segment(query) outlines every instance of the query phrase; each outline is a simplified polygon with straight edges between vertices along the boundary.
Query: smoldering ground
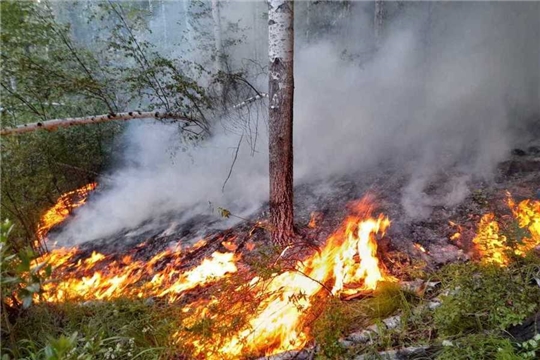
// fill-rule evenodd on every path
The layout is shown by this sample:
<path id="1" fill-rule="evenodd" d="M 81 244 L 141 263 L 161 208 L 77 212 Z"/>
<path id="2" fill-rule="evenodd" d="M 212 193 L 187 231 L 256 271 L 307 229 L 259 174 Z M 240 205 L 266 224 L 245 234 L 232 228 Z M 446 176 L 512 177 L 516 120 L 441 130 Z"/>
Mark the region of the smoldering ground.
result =
<path id="1" fill-rule="evenodd" d="M 322 183 L 331 191 L 331 180 L 346 174 L 374 171 L 381 167 L 397 169 L 408 178 L 400 195 L 404 215 L 413 218 L 428 217 L 433 206 L 458 204 L 468 193 L 468 182 L 492 179 L 494 168 L 526 134 L 514 131 L 539 116 L 540 43 L 540 2 L 435 3 L 409 4 L 399 10 L 396 4 L 390 4 L 383 40 L 376 50 L 371 39 L 372 3 L 354 3 L 349 17 L 342 19 L 336 30 L 305 43 L 297 40 L 295 59 L 295 104 L 294 115 L 295 183 L 311 182 Z M 197 213 L 209 213 L 220 205 L 241 216 L 247 216 L 259 209 L 266 199 L 268 191 L 268 164 L 266 124 L 263 111 L 256 120 L 244 111 L 214 122 L 212 136 L 195 147 L 183 142 L 176 125 L 140 121 L 132 124 L 124 135 L 125 149 L 120 166 L 109 171 L 102 190 L 81 209 L 57 239 L 74 243 L 105 237 L 173 212 L 179 213 L 179 222 Z M 251 136 L 244 134 L 230 178 L 222 189 L 231 167 L 242 130 L 231 131 L 224 123 L 241 118 L 250 120 Z M 427 194 L 426 187 L 442 174 L 449 174 L 440 185 L 443 190 L 435 196 Z M 264 76 L 250 79 L 263 91 L 266 85 Z M 296 33 L 303 33 L 304 22 L 296 18 Z M 256 143 L 247 144 L 256 129 L 258 134 Z M 263 41 L 249 36 L 245 46 L 249 46 L 249 40 Z M 218 226 L 228 226 L 233 220 L 227 220 Z M 323 6 L 310 10 L 325 12 Z"/>

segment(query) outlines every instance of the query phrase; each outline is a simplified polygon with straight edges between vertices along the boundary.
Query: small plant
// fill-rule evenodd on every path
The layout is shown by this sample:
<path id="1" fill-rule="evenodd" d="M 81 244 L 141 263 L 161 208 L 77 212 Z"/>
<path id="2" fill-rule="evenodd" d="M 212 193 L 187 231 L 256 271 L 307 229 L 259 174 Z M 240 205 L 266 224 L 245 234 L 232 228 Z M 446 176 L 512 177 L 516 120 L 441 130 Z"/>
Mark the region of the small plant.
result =
<path id="1" fill-rule="evenodd" d="M 21 301 L 23 307 L 27 308 L 31 305 L 34 298 L 42 292 L 42 286 L 44 279 L 43 274 L 47 277 L 51 275 L 51 266 L 44 263 L 33 266 L 38 256 L 30 247 L 26 247 L 15 253 L 7 240 L 13 228 L 9 220 L 5 220 L 0 226 L 0 261 L 1 275 L 2 297 L 2 303 L 7 304 L 11 307 L 17 307 Z"/>
<path id="2" fill-rule="evenodd" d="M 460 338 L 446 344 L 438 355 L 436 360 L 454 360 L 458 359 L 479 360 L 519 360 L 523 358 L 515 353 L 514 347 L 509 339 L 498 337 L 491 335 L 477 334 L 473 334 L 468 336 Z"/>
<path id="3" fill-rule="evenodd" d="M 536 334 L 532 339 L 516 344 L 519 350 L 519 354 L 522 358 L 527 359 L 537 359 L 540 354 L 540 334 Z"/>

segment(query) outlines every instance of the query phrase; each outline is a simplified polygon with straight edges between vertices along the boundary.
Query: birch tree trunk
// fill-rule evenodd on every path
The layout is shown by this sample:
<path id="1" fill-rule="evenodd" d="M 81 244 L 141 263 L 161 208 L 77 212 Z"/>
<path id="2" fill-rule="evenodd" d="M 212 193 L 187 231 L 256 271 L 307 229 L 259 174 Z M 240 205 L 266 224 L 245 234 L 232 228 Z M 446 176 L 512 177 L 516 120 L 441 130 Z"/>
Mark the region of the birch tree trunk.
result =
<path id="1" fill-rule="evenodd" d="M 384 5 L 383 0 L 375 0 L 374 23 L 374 28 L 375 46 L 378 48 L 382 39 L 383 32 L 384 14 Z"/>
<path id="2" fill-rule="evenodd" d="M 293 101 L 294 89 L 293 66 L 294 40 L 294 5 L 292 0 L 269 0 L 269 140 L 270 210 L 270 220 L 272 227 L 272 241 L 275 245 L 283 246 L 292 242 L 294 237 L 293 186 Z"/>

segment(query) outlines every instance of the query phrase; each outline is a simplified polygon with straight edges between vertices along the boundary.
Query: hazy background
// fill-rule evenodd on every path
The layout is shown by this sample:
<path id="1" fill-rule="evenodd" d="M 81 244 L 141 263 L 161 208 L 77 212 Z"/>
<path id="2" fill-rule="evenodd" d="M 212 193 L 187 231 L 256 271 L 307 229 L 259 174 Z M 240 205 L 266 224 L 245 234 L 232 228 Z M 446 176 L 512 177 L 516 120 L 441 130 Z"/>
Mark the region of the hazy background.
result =
<path id="1" fill-rule="evenodd" d="M 468 193 L 467 183 L 478 179 L 491 180 L 496 163 L 508 156 L 511 147 L 526 139 L 525 125 L 539 116 L 540 41 L 540 2 L 422 3 L 388 4 L 384 37 L 378 49 L 373 45 L 373 3 L 353 2 L 344 15 L 330 10 L 328 5 L 296 4 L 295 98 L 294 119 L 295 182 L 324 181 L 349 173 L 386 166 L 400 169 L 408 178 L 399 197 L 406 216 L 415 219 L 429 217 L 431 206 L 458 204 Z M 108 236 L 172 212 L 182 212 L 184 220 L 197 213 L 208 213 L 220 205 L 239 215 L 247 216 L 258 209 L 268 196 L 268 165 L 265 100 L 214 122 L 213 136 L 195 147 L 181 139 L 177 125 L 142 121 L 132 122 L 123 139 L 125 152 L 119 154 L 117 165 L 102 178 L 102 190 L 76 214 L 59 239 L 77 242 Z M 244 43 L 226 48 L 232 69 L 240 69 L 253 60 L 266 67 L 266 35 L 265 4 L 258 2 L 229 2 L 222 6 L 222 29 L 228 28 L 228 23 L 241 24 Z M 151 25 L 164 51 L 205 63 L 204 54 L 183 43 L 171 49 L 164 45 L 174 43 L 175 35 L 187 29 L 183 2 L 165 2 L 166 8 L 156 13 Z M 434 198 L 425 193 L 426 186 L 441 174 L 452 174 L 444 185 L 447 193 Z M 249 80 L 262 91 L 266 91 L 267 79 L 263 71 L 251 73 Z M 223 189 L 241 134 L 242 141 L 231 177 Z M 163 16 L 169 16 L 168 28 L 163 29 Z M 315 21 L 321 22 L 320 32 L 313 31 Z"/>

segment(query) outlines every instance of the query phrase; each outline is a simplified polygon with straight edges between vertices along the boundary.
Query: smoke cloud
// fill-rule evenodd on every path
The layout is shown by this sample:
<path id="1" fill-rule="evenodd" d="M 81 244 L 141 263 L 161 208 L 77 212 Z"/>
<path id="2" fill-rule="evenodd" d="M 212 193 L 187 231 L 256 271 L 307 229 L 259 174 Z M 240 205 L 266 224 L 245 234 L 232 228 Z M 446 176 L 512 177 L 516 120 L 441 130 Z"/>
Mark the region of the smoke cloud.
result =
<path id="1" fill-rule="evenodd" d="M 295 182 L 322 181 L 353 172 L 372 171 L 380 166 L 396 168 L 409 178 L 400 195 L 404 213 L 413 219 L 428 217 L 433 206 L 457 204 L 467 196 L 469 181 L 491 178 L 496 165 L 520 139 L 520 134 L 509 131 L 539 115 L 540 43 L 540 3 L 409 3 L 403 8 L 388 2 L 385 36 L 377 51 L 371 39 L 372 3 L 354 3 L 349 17 L 335 31 L 305 43 L 297 41 L 295 59 L 295 107 L 294 112 Z M 80 242 L 108 236 L 175 212 L 178 222 L 220 205 L 241 216 L 248 216 L 261 207 L 268 195 L 268 164 L 266 123 L 264 115 L 250 119 L 251 136 L 243 136 L 232 173 L 223 191 L 222 186 L 230 170 L 241 135 L 239 131 L 229 131 L 225 123 L 248 117 L 246 113 L 216 122 L 212 137 L 194 148 L 183 140 L 176 125 L 141 121 L 132 123 L 124 136 L 126 147 L 120 166 L 108 173 L 104 189 L 81 210 L 59 237 L 62 241 Z M 428 185 L 447 173 L 454 174 L 445 178 L 444 193 L 433 197 L 425 192 Z M 264 35 L 263 16 L 250 16 L 252 29 L 256 21 L 259 34 L 249 34 L 246 45 Z M 262 89 L 267 85 L 264 76 L 250 79 Z M 302 38 L 304 22 L 297 19 L 297 38 Z M 249 52 L 243 47 L 240 58 L 231 57 L 239 64 Z M 227 15 L 242 18 L 242 11 Z M 252 141 L 255 128 L 258 134 L 256 144 Z M 229 226 L 233 220 L 229 220 L 216 226 Z"/>

